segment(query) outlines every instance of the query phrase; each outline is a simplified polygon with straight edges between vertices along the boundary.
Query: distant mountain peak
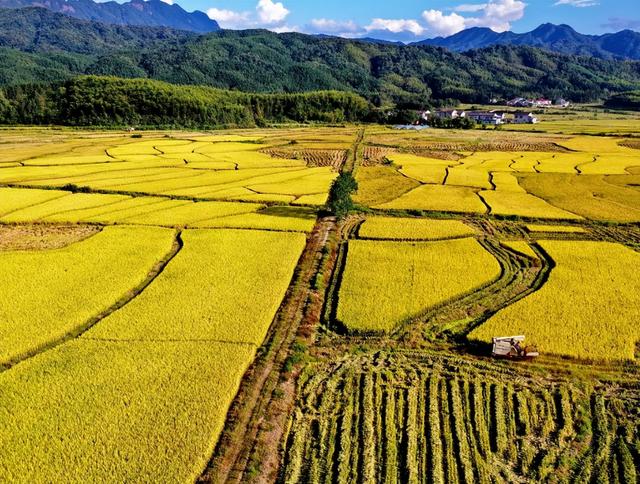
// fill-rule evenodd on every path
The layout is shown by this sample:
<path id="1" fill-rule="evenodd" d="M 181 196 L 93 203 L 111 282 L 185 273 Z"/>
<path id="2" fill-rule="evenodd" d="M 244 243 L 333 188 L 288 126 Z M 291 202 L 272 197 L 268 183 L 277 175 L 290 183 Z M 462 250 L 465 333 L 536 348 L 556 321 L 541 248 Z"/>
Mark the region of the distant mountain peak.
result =
<path id="1" fill-rule="evenodd" d="M 487 28 L 475 27 L 464 30 L 448 37 L 439 37 L 418 42 L 413 45 L 432 45 L 442 47 L 456 52 L 460 52 L 497 45 L 515 45 L 532 46 L 566 54 L 583 55 L 607 59 L 627 59 L 640 60 L 640 33 L 629 30 L 597 36 L 581 34 L 568 24 L 543 23 L 532 31 L 520 34 L 509 31 L 498 33 Z"/>
<path id="2" fill-rule="evenodd" d="M 169 4 L 159 0 L 133 0 L 120 4 L 114 1 L 99 3 L 92 0 L 0 0 L 0 8 L 8 8 L 12 9 L 28 7 L 39 7 L 76 18 L 84 20 L 91 20 L 110 24 L 161 27 L 169 27 L 175 29 L 204 33 L 216 31 L 220 29 L 216 21 L 209 18 L 205 13 L 198 11 L 188 12 L 176 4 Z"/>

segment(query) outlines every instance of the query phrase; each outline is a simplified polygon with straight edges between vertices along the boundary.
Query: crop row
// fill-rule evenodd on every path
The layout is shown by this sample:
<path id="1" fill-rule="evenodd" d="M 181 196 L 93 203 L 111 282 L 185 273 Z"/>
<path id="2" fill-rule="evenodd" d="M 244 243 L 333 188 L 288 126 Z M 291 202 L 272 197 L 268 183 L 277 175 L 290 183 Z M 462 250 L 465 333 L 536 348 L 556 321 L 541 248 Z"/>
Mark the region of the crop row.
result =
<path id="1" fill-rule="evenodd" d="M 302 383 L 302 394 L 292 419 L 286 444 L 281 478 L 282 482 L 411 482 L 481 482 L 534 480 L 541 481 L 576 478 L 606 482 L 625 476 L 625 482 L 634 482 L 639 470 L 640 426 L 632 411 L 640 396 L 636 390 L 631 402 L 606 398 L 603 394 L 575 388 L 568 383 L 541 384 L 521 379 L 511 379 L 479 369 L 458 366 L 451 360 L 424 364 L 416 360 L 378 354 L 372 357 L 352 357 L 323 369 L 315 368 Z"/>
<path id="2" fill-rule="evenodd" d="M 273 158 L 282 159 L 299 159 L 304 160 L 309 167 L 332 167 L 338 170 L 346 160 L 348 154 L 348 150 L 332 149 L 317 149 L 295 150 L 286 150 L 275 148 L 271 148 L 261 151 L 266 154 Z"/>

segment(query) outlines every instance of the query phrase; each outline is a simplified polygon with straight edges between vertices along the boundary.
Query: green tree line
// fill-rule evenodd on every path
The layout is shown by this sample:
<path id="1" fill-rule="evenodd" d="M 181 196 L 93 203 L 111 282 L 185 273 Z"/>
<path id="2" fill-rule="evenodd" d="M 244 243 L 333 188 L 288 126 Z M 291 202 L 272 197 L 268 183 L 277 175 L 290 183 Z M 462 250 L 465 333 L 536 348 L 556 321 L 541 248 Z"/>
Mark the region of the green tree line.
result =
<path id="1" fill-rule="evenodd" d="M 173 127 L 250 127 L 289 121 L 302 122 L 340 123 L 367 120 L 372 112 L 370 103 L 356 94 L 342 91 L 324 91 L 289 94 L 263 94 L 245 93 L 200 86 L 178 86 L 159 81 L 144 79 L 123 79 L 112 77 L 84 76 L 59 83 L 13 86 L 0 89 L 0 124 L 55 124 L 77 126 L 140 126 Z"/>

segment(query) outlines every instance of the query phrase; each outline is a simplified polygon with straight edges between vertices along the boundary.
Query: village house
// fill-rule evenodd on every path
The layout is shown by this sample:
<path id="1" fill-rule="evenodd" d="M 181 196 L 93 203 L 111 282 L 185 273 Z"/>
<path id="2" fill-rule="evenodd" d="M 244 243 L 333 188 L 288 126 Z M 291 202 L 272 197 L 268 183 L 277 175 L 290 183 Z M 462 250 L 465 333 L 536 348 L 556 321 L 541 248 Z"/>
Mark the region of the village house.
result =
<path id="1" fill-rule="evenodd" d="M 438 110 L 435 114 L 437 118 L 444 119 L 452 119 L 461 118 L 466 116 L 466 113 L 464 111 L 460 111 L 453 109 L 455 110 Z"/>
<path id="2" fill-rule="evenodd" d="M 466 112 L 466 117 L 472 119 L 479 124 L 483 124 L 500 125 L 505 123 L 505 113 L 492 111 L 491 112 L 479 111 Z"/>
<path id="3" fill-rule="evenodd" d="M 551 107 L 553 103 L 552 102 L 551 100 L 543 98 L 539 98 L 532 101 L 532 106 L 535 107 Z"/>
<path id="4" fill-rule="evenodd" d="M 530 106 L 530 101 L 526 99 L 521 97 L 518 97 L 508 101 L 507 104 L 508 106 L 519 107 L 525 107 Z"/>
<path id="5" fill-rule="evenodd" d="M 538 120 L 536 116 L 529 112 L 514 112 L 514 118 L 512 122 L 515 124 L 537 124 Z"/>

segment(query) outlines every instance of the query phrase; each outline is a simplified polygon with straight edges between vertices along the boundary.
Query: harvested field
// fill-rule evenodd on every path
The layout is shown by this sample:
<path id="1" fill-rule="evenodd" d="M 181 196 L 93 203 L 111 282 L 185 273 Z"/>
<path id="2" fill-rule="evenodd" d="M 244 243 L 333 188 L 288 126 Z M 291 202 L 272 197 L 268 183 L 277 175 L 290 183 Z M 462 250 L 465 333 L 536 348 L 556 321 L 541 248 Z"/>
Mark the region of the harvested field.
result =
<path id="1" fill-rule="evenodd" d="M 332 150 L 314 149 L 300 150 L 292 149 L 273 148 L 263 150 L 264 153 L 274 158 L 304 160 L 308 167 L 331 167 L 338 171 L 345 162 L 348 155 L 348 150 Z"/>
<path id="2" fill-rule="evenodd" d="M 32 250 L 59 249 L 81 241 L 96 234 L 102 229 L 98 226 L 78 225 L 0 225 L 0 251 L 23 250 Z"/>
<path id="3" fill-rule="evenodd" d="M 637 476 L 640 471 L 640 461 L 635 460 L 640 442 L 640 431 L 636 421 L 640 398 L 633 390 L 615 391 L 615 384 L 595 389 L 576 380 L 547 382 L 518 369 L 491 365 L 466 359 L 419 352 L 386 352 L 382 350 L 358 356 L 351 355 L 335 361 L 311 365 L 301 379 L 300 397 L 293 413 L 286 442 L 282 481 L 288 483 L 319 481 L 340 483 L 363 482 L 538 482 L 557 479 L 581 482 L 608 482 L 613 475 Z"/>
<path id="4" fill-rule="evenodd" d="M 545 142 L 541 141 L 535 142 L 500 141 L 484 142 L 478 142 L 470 141 L 465 143 L 457 142 L 432 142 L 426 144 L 422 143 L 414 146 L 412 149 L 422 151 L 459 152 L 487 152 L 498 151 L 521 152 L 566 152 L 567 149 L 553 142 Z"/>
<path id="5" fill-rule="evenodd" d="M 376 146 L 366 145 L 363 149 L 363 166 L 373 166 L 384 162 L 388 157 L 390 155 L 396 152 L 396 149 L 392 147 L 380 146 Z"/>

